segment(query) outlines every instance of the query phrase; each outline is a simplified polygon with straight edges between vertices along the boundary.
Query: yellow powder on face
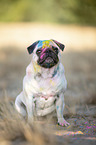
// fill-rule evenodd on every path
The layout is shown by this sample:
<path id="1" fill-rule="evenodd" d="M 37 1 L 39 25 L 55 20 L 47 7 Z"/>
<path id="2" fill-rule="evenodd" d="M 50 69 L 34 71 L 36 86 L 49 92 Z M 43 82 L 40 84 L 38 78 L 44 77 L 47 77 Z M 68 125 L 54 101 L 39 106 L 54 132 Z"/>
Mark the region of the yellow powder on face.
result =
<path id="1" fill-rule="evenodd" d="M 42 48 L 43 48 L 47 47 L 45 46 L 50 47 L 49 43 L 51 42 L 48 40 L 47 40 L 42 42 L 43 44 Z"/>
<path id="2" fill-rule="evenodd" d="M 41 69 L 40 66 L 36 63 L 34 64 L 33 65 L 35 73 L 40 72 Z"/>

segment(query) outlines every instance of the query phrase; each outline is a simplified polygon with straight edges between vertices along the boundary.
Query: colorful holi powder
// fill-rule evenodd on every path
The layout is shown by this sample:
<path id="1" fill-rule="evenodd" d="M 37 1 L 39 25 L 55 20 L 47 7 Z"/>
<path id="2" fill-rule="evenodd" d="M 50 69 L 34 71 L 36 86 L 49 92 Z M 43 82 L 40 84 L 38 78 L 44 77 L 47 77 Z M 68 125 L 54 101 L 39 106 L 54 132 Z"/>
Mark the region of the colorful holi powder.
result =
<path id="1" fill-rule="evenodd" d="M 62 131 L 57 131 L 56 130 L 55 135 L 62 136 L 67 136 L 74 135 L 72 136 L 80 134 L 83 135 L 83 132 L 79 131 L 74 132 L 72 131 L 64 131 L 60 130 Z"/>
<path id="2" fill-rule="evenodd" d="M 43 56 L 46 54 L 42 53 L 42 56 L 41 54 L 40 59 L 43 59 Z"/>
<path id="3" fill-rule="evenodd" d="M 86 125 L 88 122 L 85 122 Z"/>
<path id="4" fill-rule="evenodd" d="M 38 72 L 40 72 L 41 69 L 40 66 L 36 63 L 34 64 L 33 65 L 35 73 Z"/>
<path id="5" fill-rule="evenodd" d="M 51 79 L 50 81 L 50 82 L 52 85 L 53 87 L 55 84 Z"/>
<path id="6" fill-rule="evenodd" d="M 57 106 L 57 111 L 59 108 L 59 106 Z"/>
<path id="7" fill-rule="evenodd" d="M 43 48 L 43 50 L 46 46 L 49 47 L 50 47 L 50 42 L 52 42 L 52 40 L 43 40 L 45 41 L 40 41 L 38 44 L 38 48 Z"/>
<path id="8" fill-rule="evenodd" d="M 89 136 L 93 136 L 95 134 L 96 130 L 96 124 L 94 122 L 96 121 L 94 121 L 90 124 L 87 120 L 84 124 L 86 125 L 82 125 L 82 124 L 81 122 L 81 126 L 79 122 L 78 125 L 76 121 L 77 121 L 75 118 L 74 122 L 75 120 L 75 126 L 76 124 L 77 128 L 79 123 L 79 129 L 83 129 L 83 133 L 82 131 L 73 131 L 75 132 L 71 131 L 67 131 L 71 126 L 71 125 L 66 128 L 67 130 L 64 132 L 63 133 L 61 129 L 57 124 L 57 126 L 59 130 L 59 134 L 57 131 L 57 135 L 62 136 L 67 136 L 71 135 L 74 136 L 79 134 L 83 135 L 87 137 Z M 85 129 L 84 130 L 84 128 L 85 128 Z M 77 138 L 76 137 L 76 139 L 77 139 Z"/>
<path id="9" fill-rule="evenodd" d="M 51 41 L 43 41 L 43 45 L 42 48 L 43 48 L 47 47 L 45 46 L 50 47 L 49 42 Z"/>
<path id="10" fill-rule="evenodd" d="M 43 88 L 40 88 L 40 91 L 43 91 Z"/>
<path id="11" fill-rule="evenodd" d="M 88 129 L 92 128 L 92 126 L 86 126 L 86 129 Z"/>
<path id="12" fill-rule="evenodd" d="M 42 44 L 43 45 L 41 40 L 40 42 L 39 40 L 38 47 L 38 48 L 42 48 Z"/>
<path id="13" fill-rule="evenodd" d="M 93 126 L 93 128 L 96 128 L 96 126 Z"/>

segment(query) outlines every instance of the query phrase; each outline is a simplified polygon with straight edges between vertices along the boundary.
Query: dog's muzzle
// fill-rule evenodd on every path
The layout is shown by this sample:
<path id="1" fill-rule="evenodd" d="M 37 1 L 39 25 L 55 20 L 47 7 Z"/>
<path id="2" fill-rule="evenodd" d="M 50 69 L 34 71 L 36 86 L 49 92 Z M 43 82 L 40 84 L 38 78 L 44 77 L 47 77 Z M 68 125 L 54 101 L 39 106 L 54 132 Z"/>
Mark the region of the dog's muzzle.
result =
<path id="1" fill-rule="evenodd" d="M 38 61 L 37 61 L 40 66 L 46 68 L 50 68 L 54 66 L 58 63 L 59 59 L 57 54 L 52 50 L 49 48 L 47 49 L 45 50 L 47 51 L 42 52 L 39 57 Z"/>

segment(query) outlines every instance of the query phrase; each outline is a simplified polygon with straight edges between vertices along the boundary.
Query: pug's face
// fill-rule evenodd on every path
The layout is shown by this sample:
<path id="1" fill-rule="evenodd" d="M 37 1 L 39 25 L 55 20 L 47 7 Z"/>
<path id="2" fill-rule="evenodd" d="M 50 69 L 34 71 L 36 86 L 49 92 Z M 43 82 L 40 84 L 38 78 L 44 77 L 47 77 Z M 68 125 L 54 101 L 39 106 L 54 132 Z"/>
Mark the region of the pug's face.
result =
<path id="1" fill-rule="evenodd" d="M 62 46 L 62 52 L 64 48 L 64 45 L 54 40 L 45 40 L 43 41 L 37 41 L 30 46 L 29 45 L 28 50 L 29 54 L 33 53 L 33 61 L 34 61 L 40 66 L 44 68 L 51 68 L 57 64 L 58 64 L 58 63 L 60 59 L 60 54 L 61 44 Z"/>
<path id="2" fill-rule="evenodd" d="M 46 68 L 50 68 L 56 65 L 59 61 L 59 56 L 58 58 L 59 50 L 57 47 L 50 45 L 51 46 L 40 47 L 42 48 L 37 48 L 36 53 L 37 57 L 38 57 L 37 61 L 38 65 L 40 65 L 42 67 Z"/>

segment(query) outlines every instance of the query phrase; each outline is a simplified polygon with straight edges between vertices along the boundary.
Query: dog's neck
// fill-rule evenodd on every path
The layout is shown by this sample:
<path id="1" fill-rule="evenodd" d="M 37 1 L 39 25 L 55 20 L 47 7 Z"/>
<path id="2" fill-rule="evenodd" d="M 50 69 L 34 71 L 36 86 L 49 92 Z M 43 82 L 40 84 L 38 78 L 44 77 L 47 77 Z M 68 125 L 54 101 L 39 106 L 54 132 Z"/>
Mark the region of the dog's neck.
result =
<path id="1" fill-rule="evenodd" d="M 54 66 L 53 67 L 49 69 L 48 67 L 48 69 L 42 68 L 42 77 L 46 79 L 47 78 L 51 78 L 55 77 L 55 76 L 57 73 L 59 67 L 59 63 L 58 65 Z"/>
<path id="2" fill-rule="evenodd" d="M 57 73 L 59 69 L 59 64 L 56 65 L 49 69 L 50 68 L 45 68 L 41 67 L 37 64 L 33 64 L 34 74 L 35 72 L 35 79 L 36 77 L 40 78 L 41 77 L 45 79 L 50 78 L 56 77 L 55 76 Z"/>

